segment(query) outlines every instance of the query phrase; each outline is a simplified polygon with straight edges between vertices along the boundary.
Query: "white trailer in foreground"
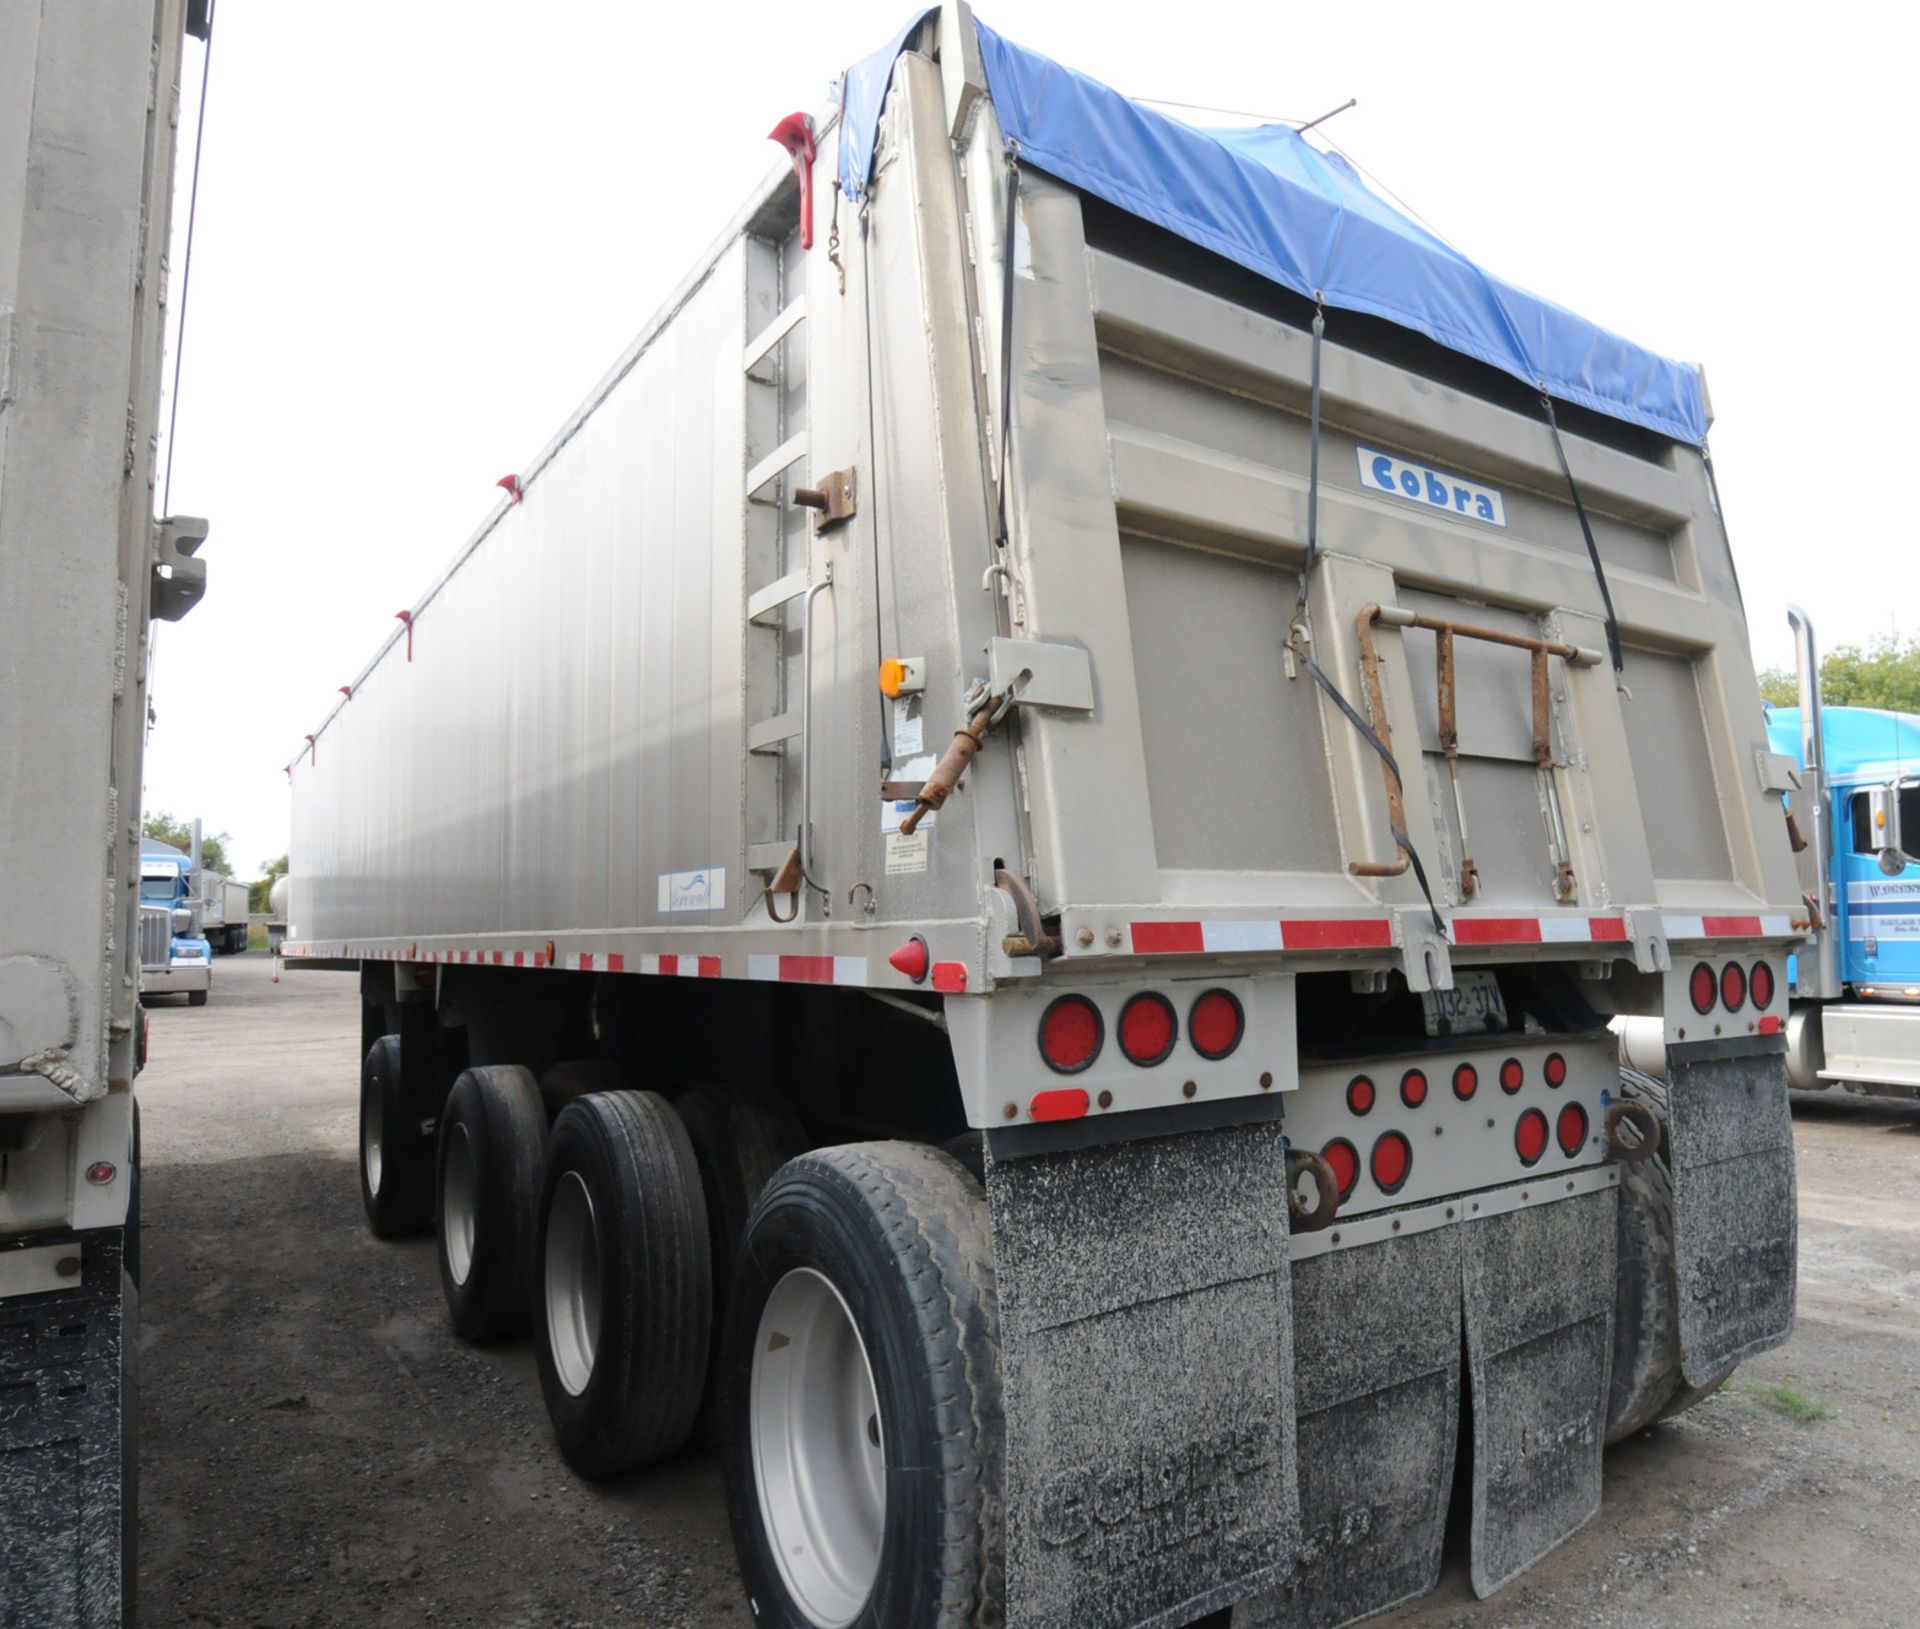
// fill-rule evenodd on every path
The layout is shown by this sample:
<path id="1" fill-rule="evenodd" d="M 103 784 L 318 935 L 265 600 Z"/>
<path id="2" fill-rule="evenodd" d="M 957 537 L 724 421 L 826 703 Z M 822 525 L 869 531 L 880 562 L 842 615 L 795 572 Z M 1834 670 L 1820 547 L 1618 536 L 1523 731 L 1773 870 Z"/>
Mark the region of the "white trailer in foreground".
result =
<path id="1" fill-rule="evenodd" d="M 206 36 L 212 5 L 185 1 L 63 0 L 56 4 L 0 4 L 0 658 L 0 845 L 16 871 L 0 911 L 0 1623 L 40 1629 L 106 1629 L 135 1623 L 136 1335 L 139 1285 L 138 1126 L 132 1091 L 143 1053 L 140 816 L 149 616 L 178 619 L 200 598 L 204 521 L 154 519 L 153 476 L 183 28 Z M 158 957 L 165 967 L 171 910 L 161 908 Z"/>
<path id="2" fill-rule="evenodd" d="M 1388 209 L 1293 130 L 1192 130 L 1018 48 L 950 3 L 850 72 L 832 110 L 776 129 L 791 155 L 423 597 L 294 760 L 290 964 L 358 968 L 364 1000 L 361 1171 L 367 1215 L 383 1237 L 436 1225 L 453 1326 L 476 1341 L 531 1327 L 559 1450 L 590 1476 L 658 1459 L 716 1426 L 744 1584 L 762 1624 L 1145 1629 L 1230 1609 L 1241 1626 L 1339 1625 L 1433 1587 L 1455 1477 L 1470 1481 L 1472 1582 L 1484 1594 L 1521 1572 L 1597 1508 L 1603 1443 L 1690 1401 L 1791 1328 L 1796 1236 L 1779 999 L 1694 1013 L 1684 983 L 1696 961 L 1783 964 L 1799 902 L 1727 541 L 1712 494 L 1701 378 L 1486 276 Z M 1623 1083 L 1607 1021 L 1620 1012 L 1665 1016 L 1669 1088 Z"/>

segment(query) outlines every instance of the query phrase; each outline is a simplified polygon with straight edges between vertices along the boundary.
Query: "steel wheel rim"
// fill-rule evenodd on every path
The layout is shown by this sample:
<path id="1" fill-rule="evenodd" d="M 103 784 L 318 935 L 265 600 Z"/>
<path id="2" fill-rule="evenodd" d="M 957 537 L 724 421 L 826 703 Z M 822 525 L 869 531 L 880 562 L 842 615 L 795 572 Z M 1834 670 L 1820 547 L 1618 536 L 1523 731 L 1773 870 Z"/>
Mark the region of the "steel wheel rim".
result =
<path id="1" fill-rule="evenodd" d="M 759 1320 L 750 1383 L 750 1433 L 756 1489 L 770 1547 L 793 1602 L 817 1629 L 842 1629 L 860 1613 L 871 1593 L 879 1568 L 886 1513 L 885 1445 L 872 1369 L 857 1326 L 838 1288 L 812 1267 L 792 1270 L 775 1285 Z"/>
<path id="2" fill-rule="evenodd" d="M 383 1107 L 382 1096 L 377 1082 L 363 1096 L 361 1139 L 363 1169 L 369 1192 L 377 1198 L 379 1194 L 382 1174 Z"/>
<path id="3" fill-rule="evenodd" d="M 450 1126 L 443 1182 L 443 1210 L 441 1232 L 449 1269 L 456 1284 L 464 1286 L 472 1267 L 475 1233 L 474 1160 L 470 1136 L 466 1125 L 456 1121 Z"/>
<path id="4" fill-rule="evenodd" d="M 597 1223 L 590 1193 L 578 1172 L 567 1171 L 559 1181 L 549 1213 L 545 1258 L 545 1307 L 549 1346 L 560 1383 L 570 1395 L 581 1396 L 592 1378 L 601 1323 L 601 1273 Z"/>

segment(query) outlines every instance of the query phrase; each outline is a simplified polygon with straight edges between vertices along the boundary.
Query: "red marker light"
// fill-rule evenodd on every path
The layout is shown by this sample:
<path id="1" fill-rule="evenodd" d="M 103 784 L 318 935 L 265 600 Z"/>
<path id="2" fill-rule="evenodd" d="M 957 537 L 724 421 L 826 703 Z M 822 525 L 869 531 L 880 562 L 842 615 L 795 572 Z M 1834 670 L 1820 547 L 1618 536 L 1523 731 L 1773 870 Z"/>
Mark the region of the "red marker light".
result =
<path id="1" fill-rule="evenodd" d="M 1216 1061 L 1231 1054 L 1240 1042 L 1244 1029 L 1244 1015 L 1238 999 L 1226 990 L 1215 989 L 1203 993 L 1194 1003 L 1189 1013 L 1188 1034 L 1195 1049 L 1205 1058 Z"/>
<path id="2" fill-rule="evenodd" d="M 1029 1101 L 1029 1114 L 1034 1121 L 1055 1121 L 1082 1117 L 1087 1113 L 1090 1101 L 1088 1092 L 1080 1088 L 1054 1088 L 1036 1092 Z"/>
<path id="3" fill-rule="evenodd" d="M 86 1180 L 93 1185 L 102 1186 L 112 1183 L 117 1175 L 117 1167 L 110 1162 L 100 1161 L 89 1166 L 86 1171 Z"/>
<path id="4" fill-rule="evenodd" d="M 1531 1166 L 1537 1163 L 1545 1153 L 1549 1138 L 1549 1125 L 1545 1112 L 1531 1107 L 1520 1116 L 1515 1129 L 1515 1149 L 1523 1165 Z"/>
<path id="5" fill-rule="evenodd" d="M 1060 1074 L 1079 1073 L 1091 1065 L 1101 1050 L 1104 1026 L 1098 1009 L 1084 996 L 1068 995 L 1057 999 L 1046 1009 L 1040 1024 L 1039 1048 L 1048 1066 Z"/>
<path id="6" fill-rule="evenodd" d="M 1556 1136 L 1562 1150 L 1569 1158 L 1577 1155 L 1586 1143 L 1589 1123 L 1585 1109 L 1579 1103 L 1568 1103 L 1561 1109 L 1556 1126 Z"/>
<path id="7" fill-rule="evenodd" d="M 1347 1088 L 1346 1101 L 1350 1112 L 1357 1116 L 1363 1116 L 1370 1112 L 1376 1102 L 1376 1092 L 1373 1081 L 1365 1075 L 1354 1077 Z"/>
<path id="8" fill-rule="evenodd" d="M 1749 994 L 1755 1007 L 1764 1008 L 1772 1004 L 1775 993 L 1775 978 L 1770 964 L 1758 960 L 1753 965 L 1749 975 Z"/>
<path id="9" fill-rule="evenodd" d="M 1518 1093 L 1524 1084 L 1524 1072 L 1523 1067 L 1517 1058 L 1509 1058 L 1502 1063 L 1499 1074 L 1499 1079 L 1502 1090 L 1510 1095 Z"/>
<path id="10" fill-rule="evenodd" d="M 1557 1052 L 1548 1055 L 1543 1067 L 1543 1074 L 1548 1086 L 1557 1089 L 1565 1083 L 1567 1076 L 1567 1065 L 1563 1056 Z"/>
<path id="11" fill-rule="evenodd" d="M 1411 1145 L 1406 1137 L 1398 1131 L 1388 1131 L 1375 1142 L 1370 1157 L 1370 1171 L 1375 1184 L 1383 1194 L 1391 1195 L 1404 1186 L 1410 1174 L 1412 1159 Z"/>
<path id="12" fill-rule="evenodd" d="M 1713 1007 L 1717 990 L 1717 984 L 1713 970 L 1707 963 L 1702 962 L 1693 969 L 1689 981 L 1690 1000 L 1696 1012 L 1702 1015 L 1709 1013 Z"/>
<path id="13" fill-rule="evenodd" d="M 1476 1094 L 1478 1083 L 1477 1071 L 1472 1064 L 1463 1062 L 1454 1070 L 1452 1078 L 1452 1087 L 1455 1097 L 1463 1102 L 1469 1100 Z"/>
<path id="14" fill-rule="evenodd" d="M 924 982 L 931 966 L 928 945 L 923 937 L 915 935 L 892 951 L 888 958 L 889 964 L 899 973 L 916 983 Z"/>
<path id="15" fill-rule="evenodd" d="M 1722 972 L 1719 985 L 1722 1002 L 1729 1012 L 1737 1011 L 1744 1005 L 1747 993 L 1747 980 L 1744 968 L 1737 962 L 1728 962 Z"/>
<path id="16" fill-rule="evenodd" d="M 1423 1071 L 1416 1069 L 1411 1069 L 1404 1075 L 1400 1084 L 1400 1093 L 1403 1103 L 1408 1107 L 1418 1107 L 1426 1101 L 1429 1090 L 1429 1083 Z"/>
<path id="17" fill-rule="evenodd" d="M 1328 1143 L 1321 1152 L 1335 1178 L 1340 1198 L 1344 1200 L 1353 1190 L 1359 1174 L 1359 1162 L 1357 1152 L 1352 1143 L 1343 1138 Z"/>
<path id="18" fill-rule="evenodd" d="M 1130 998 L 1123 1008 L 1119 1022 L 1119 1039 L 1122 1052 L 1131 1062 L 1141 1066 L 1151 1066 L 1162 1062 L 1173 1050 L 1177 1032 L 1177 1019 L 1171 1002 L 1158 993 L 1144 992 Z"/>

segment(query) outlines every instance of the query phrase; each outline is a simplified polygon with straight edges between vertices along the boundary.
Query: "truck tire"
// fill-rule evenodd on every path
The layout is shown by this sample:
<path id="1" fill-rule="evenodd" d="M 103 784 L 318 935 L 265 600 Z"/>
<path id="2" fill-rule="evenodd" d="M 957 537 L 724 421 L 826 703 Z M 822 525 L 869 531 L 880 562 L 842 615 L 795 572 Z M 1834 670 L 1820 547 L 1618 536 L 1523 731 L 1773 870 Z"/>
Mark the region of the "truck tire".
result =
<path id="1" fill-rule="evenodd" d="M 1622 1067 L 1619 1097 L 1646 1103 L 1662 1127 L 1661 1148 L 1651 1159 L 1622 1162 L 1616 1245 L 1616 1290 L 1614 1351 L 1606 1442 L 1613 1444 L 1714 1394 L 1732 1374 L 1731 1369 L 1702 1388 L 1685 1387 L 1681 1377 L 1677 1284 L 1673 1254 L 1674 1219 L 1672 1182 L 1667 1135 L 1669 1100 L 1665 1083 L 1632 1068 Z"/>
<path id="2" fill-rule="evenodd" d="M 538 1086 L 530 1071 L 514 1064 L 468 1068 L 455 1082 L 439 1120 L 436 1174 L 439 1276 L 453 1328 L 466 1341 L 482 1343 L 525 1332 L 530 1322 L 533 1247 L 538 1224 L 542 1154 L 548 1128 Z"/>
<path id="3" fill-rule="evenodd" d="M 187 992 L 187 1004 L 191 1007 L 203 1007 L 208 1004 L 210 994 L 210 990 L 197 990 Z"/>
<path id="4" fill-rule="evenodd" d="M 422 1232 L 432 1223 L 434 1210 L 433 1139 L 419 1131 L 417 1117 L 409 1112 L 404 1093 L 399 1035 L 386 1035 L 375 1042 L 363 1063 L 360 1105 L 360 1172 L 363 1206 L 374 1236 L 384 1239 L 397 1239 Z"/>
<path id="5" fill-rule="evenodd" d="M 748 1224 L 727 1314 L 722 1367 L 723 1461 L 730 1523 L 745 1587 L 764 1628 L 951 1629 L 1004 1622 L 1003 1452 L 997 1305 L 985 1196 L 959 1164 L 938 1149 L 883 1141 L 819 1150 L 787 1163 L 764 1192 Z"/>
<path id="6" fill-rule="evenodd" d="M 706 1206 L 695 1156 L 686 1131 L 668 1103 L 654 1092 L 624 1091 L 583 1096 L 562 1109 L 548 1142 L 535 1264 L 534 1335 L 541 1384 L 556 1441 L 567 1462 L 584 1476 L 608 1475 L 670 1455 L 686 1443 L 696 1423 L 704 1384 L 712 1318 L 711 1277 Z"/>
<path id="7" fill-rule="evenodd" d="M 808 1148 L 804 1127 L 790 1109 L 727 1085 L 704 1085 L 685 1092 L 674 1105 L 689 1134 L 706 1198 L 714 1308 L 723 1310 L 731 1285 L 735 1258 L 755 1202 L 779 1168 Z M 702 1412 L 705 1437 L 716 1441 L 717 1423 L 716 1397 L 722 1318 L 714 1316 Z"/>

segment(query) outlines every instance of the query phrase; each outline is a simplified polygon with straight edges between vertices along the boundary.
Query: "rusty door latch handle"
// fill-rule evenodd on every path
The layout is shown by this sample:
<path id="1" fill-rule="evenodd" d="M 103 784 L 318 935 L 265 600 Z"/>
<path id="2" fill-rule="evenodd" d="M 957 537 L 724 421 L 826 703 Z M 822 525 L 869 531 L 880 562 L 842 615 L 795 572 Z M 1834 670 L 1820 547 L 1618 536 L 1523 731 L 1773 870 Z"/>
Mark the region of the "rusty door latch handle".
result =
<path id="1" fill-rule="evenodd" d="M 1011 693 L 990 694 L 981 702 L 965 726 L 957 731 L 933 770 L 915 794 L 915 807 L 902 819 L 899 830 L 902 835 L 911 835 L 926 814 L 944 806 L 993 727 L 1005 717 L 1011 700 Z"/>

